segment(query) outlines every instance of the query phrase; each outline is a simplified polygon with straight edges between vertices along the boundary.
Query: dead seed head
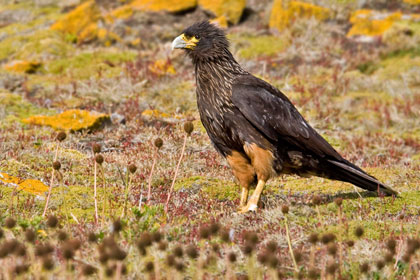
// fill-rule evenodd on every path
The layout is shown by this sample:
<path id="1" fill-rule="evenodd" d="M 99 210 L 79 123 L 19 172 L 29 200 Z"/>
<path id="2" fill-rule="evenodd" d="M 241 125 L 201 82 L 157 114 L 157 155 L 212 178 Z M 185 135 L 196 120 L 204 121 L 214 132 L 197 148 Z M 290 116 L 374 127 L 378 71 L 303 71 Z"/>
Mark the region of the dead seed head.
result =
<path id="1" fill-rule="evenodd" d="M 156 146 L 159 150 L 163 145 L 163 140 L 160 138 L 156 138 L 154 142 L 155 148 Z"/>
<path id="2" fill-rule="evenodd" d="M 289 210 L 289 206 L 285 205 L 283 205 L 281 209 L 282 213 L 284 214 L 288 214 Z"/>
<path id="3" fill-rule="evenodd" d="M 248 275 L 244 274 L 240 274 L 242 275 L 238 275 L 236 278 L 236 280 L 249 280 L 249 279 Z"/>
<path id="4" fill-rule="evenodd" d="M 415 254 L 416 251 L 420 248 L 420 244 L 419 240 L 415 239 L 408 239 L 407 242 L 407 253 L 411 255 Z"/>
<path id="5" fill-rule="evenodd" d="M 264 253 L 259 254 L 257 258 L 258 261 L 262 264 L 267 264 L 267 263 L 269 259 L 269 256 L 272 255 L 266 252 L 262 252 Z"/>
<path id="6" fill-rule="evenodd" d="M 386 255 L 385 253 L 384 260 L 387 264 L 388 263 L 392 263 L 394 261 L 393 254 L 388 252 Z"/>
<path id="7" fill-rule="evenodd" d="M 315 195 L 312 199 L 312 203 L 315 205 L 320 205 L 321 203 L 321 197 L 319 195 Z"/>
<path id="8" fill-rule="evenodd" d="M 102 265 L 106 264 L 109 258 L 109 255 L 107 253 L 103 252 L 99 255 L 99 260 Z"/>
<path id="9" fill-rule="evenodd" d="M 152 245 L 152 237 L 150 233 L 148 232 L 144 232 L 140 237 L 137 243 L 138 247 L 146 248 Z"/>
<path id="10" fill-rule="evenodd" d="M 95 233 L 94 232 L 90 232 L 88 235 L 88 241 L 92 243 L 95 243 L 97 241 L 97 237 Z"/>
<path id="11" fill-rule="evenodd" d="M 74 251 L 72 246 L 70 245 L 72 244 L 65 243 L 64 245 L 63 243 L 62 250 L 61 248 L 62 252 L 63 258 L 67 260 L 72 259 L 74 256 Z"/>
<path id="12" fill-rule="evenodd" d="M 189 245 L 186 249 L 186 253 L 190 258 L 195 259 L 198 257 L 198 251 L 193 245 Z"/>
<path id="13" fill-rule="evenodd" d="M 339 197 L 334 200 L 335 204 L 339 207 L 341 207 L 343 200 L 341 197 Z"/>
<path id="14" fill-rule="evenodd" d="M 66 232 L 61 230 L 59 231 L 57 236 L 60 241 L 64 241 L 67 240 L 68 236 Z"/>
<path id="15" fill-rule="evenodd" d="M 4 232 L 0 227 L 0 238 L 1 240 L 4 236 Z"/>
<path id="16" fill-rule="evenodd" d="M 65 140 L 67 135 L 66 134 L 65 132 L 59 132 L 56 137 L 56 141 L 57 139 L 60 143 L 61 142 Z"/>
<path id="17" fill-rule="evenodd" d="M 369 264 L 366 262 L 360 265 L 360 272 L 363 273 L 367 273 L 369 270 Z"/>
<path id="18" fill-rule="evenodd" d="M 82 270 L 82 274 L 86 276 L 88 276 L 94 274 L 96 272 L 96 268 L 93 267 L 93 266 L 86 264 L 84 266 L 83 264 Z"/>
<path id="19" fill-rule="evenodd" d="M 251 255 L 254 249 L 254 246 L 251 244 L 247 242 L 243 248 L 242 247 L 242 251 L 243 251 L 245 255 Z"/>
<path id="20" fill-rule="evenodd" d="M 11 228 L 15 227 L 16 223 L 16 220 L 10 217 L 6 219 L 5 222 L 5 226 L 10 229 L 13 229 Z"/>
<path id="21" fill-rule="evenodd" d="M 402 256 L 402 259 L 405 263 L 409 263 L 410 262 L 411 256 L 411 255 L 407 253 Z"/>
<path id="22" fill-rule="evenodd" d="M 389 239 L 386 244 L 387 248 L 390 252 L 395 253 L 396 245 L 396 241 L 393 239 Z"/>
<path id="23" fill-rule="evenodd" d="M 101 154 L 97 154 L 95 157 L 95 161 L 99 164 L 101 165 L 103 163 L 104 159 L 104 158 Z"/>
<path id="24" fill-rule="evenodd" d="M 212 251 L 215 253 L 219 253 L 220 247 L 218 244 L 214 243 L 210 246 L 212 247 Z"/>
<path id="25" fill-rule="evenodd" d="M 119 247 L 117 246 L 110 248 L 110 250 L 109 254 L 110 258 L 121 261 L 125 259 L 127 255 L 127 253 Z"/>
<path id="26" fill-rule="evenodd" d="M 114 275 L 115 269 L 114 267 L 107 267 L 105 271 L 106 276 L 108 277 L 112 277 Z"/>
<path id="27" fill-rule="evenodd" d="M 308 241 L 312 244 L 316 244 L 318 241 L 318 234 L 316 233 L 311 233 L 308 238 Z"/>
<path id="28" fill-rule="evenodd" d="M 230 252 L 228 255 L 228 259 L 230 263 L 232 263 L 236 262 L 237 258 L 235 253 L 234 252 Z"/>
<path id="29" fill-rule="evenodd" d="M 385 266 L 385 262 L 382 260 L 378 260 L 376 263 L 377 269 L 380 270 Z"/>
<path id="30" fill-rule="evenodd" d="M 177 257 L 181 258 L 183 255 L 183 251 L 182 247 L 178 245 L 178 246 L 175 247 L 173 251 L 173 254 Z"/>
<path id="31" fill-rule="evenodd" d="M 153 233 L 152 233 L 151 237 L 153 242 L 159 243 L 160 242 L 162 238 L 162 234 L 159 232 L 155 232 Z"/>
<path id="32" fill-rule="evenodd" d="M 166 264 L 170 267 L 176 266 L 175 265 L 175 256 L 170 254 L 171 255 L 167 255 L 166 260 Z"/>
<path id="33" fill-rule="evenodd" d="M 301 262 L 303 258 L 303 256 L 300 250 L 294 250 L 293 252 L 295 259 L 297 263 Z"/>
<path id="34" fill-rule="evenodd" d="M 61 163 L 58 161 L 54 161 L 53 164 L 53 169 L 57 171 L 60 170 L 61 167 Z"/>
<path id="35" fill-rule="evenodd" d="M 154 266 L 153 262 L 150 261 L 146 263 L 145 268 L 146 272 L 150 273 L 153 272 L 154 268 Z"/>
<path id="36" fill-rule="evenodd" d="M 166 250 L 168 245 L 166 241 L 160 241 L 158 245 L 158 249 L 161 251 L 165 251 Z"/>
<path id="37" fill-rule="evenodd" d="M 355 230 L 354 232 L 355 236 L 359 238 L 363 236 L 364 232 L 364 229 L 360 226 L 358 226 Z"/>
<path id="38" fill-rule="evenodd" d="M 94 143 L 92 146 L 92 151 L 96 154 L 100 153 L 101 151 L 101 145 L 97 143 Z"/>
<path id="39" fill-rule="evenodd" d="M 25 273 L 28 272 L 29 268 L 29 265 L 27 264 L 19 264 L 17 265 L 16 265 L 14 269 L 14 273 L 17 275 L 20 275 Z"/>
<path id="40" fill-rule="evenodd" d="M 26 229 L 25 233 L 25 237 L 26 241 L 28 241 L 30 243 L 34 243 L 36 239 L 36 234 L 34 230 L 27 228 L 29 229 Z"/>
<path id="41" fill-rule="evenodd" d="M 77 239 L 70 239 L 72 240 L 68 240 L 67 243 L 74 249 L 72 250 L 78 251 L 76 250 L 80 249 L 81 245 L 81 241 Z"/>
<path id="42" fill-rule="evenodd" d="M 327 246 L 328 255 L 329 254 L 333 256 L 335 256 L 337 252 L 337 248 L 336 244 L 333 243 L 329 243 Z"/>
<path id="43" fill-rule="evenodd" d="M 57 217 L 53 215 L 52 215 L 48 217 L 47 222 L 47 226 L 51 228 L 53 228 L 57 227 L 58 223 L 59 222 Z"/>
<path id="44" fill-rule="evenodd" d="M 210 236 L 210 231 L 209 227 L 205 226 L 202 226 L 199 231 L 200 238 L 203 239 L 208 239 Z"/>
<path id="45" fill-rule="evenodd" d="M 270 255 L 267 262 L 270 267 L 274 269 L 275 268 L 278 266 L 279 262 L 278 258 L 274 255 Z"/>
<path id="46" fill-rule="evenodd" d="M 321 241 L 323 244 L 327 244 L 335 240 L 335 235 L 331 233 L 325 233 L 327 234 L 323 234 L 321 237 Z"/>
<path id="47" fill-rule="evenodd" d="M 309 269 L 308 273 L 308 277 L 311 279 L 317 279 L 319 275 L 319 273 L 316 269 L 312 268 L 314 269 Z"/>
<path id="48" fill-rule="evenodd" d="M 117 233 L 121 231 L 123 227 L 122 223 L 120 219 L 118 219 L 114 221 L 112 225 L 112 232 Z"/>
<path id="49" fill-rule="evenodd" d="M 253 246 L 256 246 L 257 245 L 259 240 L 258 239 L 258 235 L 254 232 L 246 232 L 245 235 L 245 239 L 247 243 Z"/>
<path id="50" fill-rule="evenodd" d="M 347 240 L 346 243 L 348 247 L 353 247 L 354 245 L 354 241 L 352 240 Z"/>
<path id="51" fill-rule="evenodd" d="M 277 242 L 276 242 L 272 240 L 273 241 L 269 241 L 266 246 L 266 250 L 271 253 L 275 253 L 277 251 L 278 247 Z"/>
<path id="52" fill-rule="evenodd" d="M 26 248 L 24 244 L 20 243 L 19 242 L 14 252 L 15 255 L 18 256 L 22 257 L 26 255 Z"/>
<path id="53" fill-rule="evenodd" d="M 209 227 L 210 234 L 213 235 L 217 234 L 219 232 L 220 228 L 220 224 L 216 223 L 212 223 Z"/>
<path id="54" fill-rule="evenodd" d="M 194 128 L 194 126 L 192 122 L 186 122 L 184 125 L 184 129 L 187 134 L 190 135 L 192 132 Z"/>
<path id="55" fill-rule="evenodd" d="M 225 241 L 226 243 L 230 241 L 229 231 L 226 229 L 222 230 L 219 234 L 220 234 L 220 237 L 224 243 Z"/>
<path id="56" fill-rule="evenodd" d="M 182 272 L 183 271 L 185 267 L 183 263 L 181 262 L 177 262 L 175 265 L 175 269 L 179 272 Z"/>
<path id="57" fill-rule="evenodd" d="M 43 259 L 42 264 L 43 269 L 47 270 L 48 271 L 52 270 L 54 268 L 54 264 L 53 260 L 49 257 L 47 257 Z"/>
<path id="58" fill-rule="evenodd" d="M 137 169 L 136 165 L 132 164 L 131 163 L 128 167 L 129 172 L 132 174 L 134 174 L 135 173 Z"/>
<path id="59" fill-rule="evenodd" d="M 327 273 L 333 275 L 337 269 L 338 267 L 339 266 L 335 263 L 331 263 L 327 265 L 326 269 Z"/>

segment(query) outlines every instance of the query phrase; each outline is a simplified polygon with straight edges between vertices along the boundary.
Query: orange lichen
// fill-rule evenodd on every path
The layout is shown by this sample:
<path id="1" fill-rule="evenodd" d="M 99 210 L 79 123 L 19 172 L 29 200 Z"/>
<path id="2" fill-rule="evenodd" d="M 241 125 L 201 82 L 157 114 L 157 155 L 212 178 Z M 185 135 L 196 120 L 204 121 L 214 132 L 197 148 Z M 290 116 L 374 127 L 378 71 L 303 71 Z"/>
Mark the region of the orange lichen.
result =
<path id="1" fill-rule="evenodd" d="M 246 0 L 199 0 L 198 3 L 203 9 L 211 12 L 217 17 L 224 16 L 228 22 L 234 24 L 238 23 L 241 17 L 246 5 Z"/>
<path id="2" fill-rule="evenodd" d="M 281 31 L 288 27 L 292 21 L 298 18 L 309 18 L 313 17 L 321 21 L 329 18 L 331 13 L 329 9 L 319 6 L 308 3 L 297 1 L 291 1 L 289 2 L 281 0 L 275 0 L 273 6 L 270 17 L 269 26 L 270 28 L 274 28 Z"/>
<path id="3" fill-rule="evenodd" d="M 420 5 L 420 0 L 403 0 L 403 2 L 404 2 L 411 5 Z"/>
<path id="4" fill-rule="evenodd" d="M 34 73 L 41 65 L 41 63 L 34 61 L 28 61 L 16 60 L 4 65 L 4 69 L 8 71 L 20 73 Z"/>
<path id="5" fill-rule="evenodd" d="M 73 10 L 67 14 L 63 16 L 63 18 L 54 23 L 51 27 L 51 29 L 60 31 L 64 33 L 68 33 L 77 36 L 78 43 L 80 43 L 92 40 L 96 38 L 99 28 L 97 22 L 101 17 L 101 13 L 93 0 L 90 0 L 80 5 Z"/>
<path id="6" fill-rule="evenodd" d="M 195 8 L 197 4 L 197 0 L 135 0 L 129 4 L 134 9 L 144 11 L 158 12 L 159 11 L 177 12 L 184 11 L 190 9 Z"/>
<path id="7" fill-rule="evenodd" d="M 23 122 L 28 124 L 43 125 L 51 126 L 53 128 L 57 130 L 73 131 L 88 130 L 92 130 L 102 126 L 104 122 L 109 121 L 109 115 L 104 114 L 95 112 L 89 112 L 89 111 L 73 109 L 73 110 L 64 111 L 63 113 L 53 116 L 32 116 L 28 118 L 23 120 Z"/>
<path id="8" fill-rule="evenodd" d="M 20 190 L 31 193 L 37 195 L 42 195 L 48 190 L 48 186 L 41 182 L 41 181 L 33 179 L 22 179 L 17 177 L 11 176 L 5 173 L 0 173 L 0 183 L 1 183 L 8 186 L 15 187 L 19 190 Z"/>
<path id="9" fill-rule="evenodd" d="M 142 116 L 148 118 L 169 118 L 170 116 L 169 114 L 162 112 L 156 109 L 152 110 L 151 109 L 147 109 L 142 112 Z"/>
<path id="10" fill-rule="evenodd" d="M 210 22 L 215 24 L 219 26 L 219 27 L 226 28 L 228 27 L 228 23 L 226 17 L 224 16 L 220 16 L 220 17 L 210 20 Z"/>
<path id="11" fill-rule="evenodd" d="M 371 36 L 377 36 L 381 35 L 386 31 L 391 28 L 394 22 L 400 20 L 402 16 L 401 12 L 397 12 L 390 14 L 386 14 L 377 12 L 372 10 L 367 10 L 363 9 L 354 12 L 349 21 L 353 24 L 347 35 L 348 36 L 360 35 Z"/>
<path id="12" fill-rule="evenodd" d="M 148 67 L 151 72 L 159 76 L 169 74 L 175 74 L 176 72 L 174 67 L 170 61 L 165 59 L 158 59 L 152 64 Z"/>

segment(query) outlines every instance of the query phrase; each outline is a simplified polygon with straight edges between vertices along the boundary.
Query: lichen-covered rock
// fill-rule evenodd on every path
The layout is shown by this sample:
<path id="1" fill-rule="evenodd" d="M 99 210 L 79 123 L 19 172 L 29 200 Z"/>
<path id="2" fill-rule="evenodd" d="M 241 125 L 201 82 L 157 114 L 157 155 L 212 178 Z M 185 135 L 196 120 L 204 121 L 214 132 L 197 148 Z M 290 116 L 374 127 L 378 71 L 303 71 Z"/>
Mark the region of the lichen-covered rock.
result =
<path id="1" fill-rule="evenodd" d="M 176 72 L 174 67 L 170 61 L 165 59 L 158 59 L 152 64 L 148 67 L 151 72 L 159 76 L 169 74 L 175 74 Z"/>
<path id="2" fill-rule="evenodd" d="M 14 60 L 9 63 L 4 65 L 4 69 L 8 71 L 19 73 L 34 73 L 38 70 L 41 65 L 41 63 L 36 61 L 28 61 L 18 60 Z"/>
<path id="3" fill-rule="evenodd" d="M 65 111 L 57 115 L 51 116 L 46 116 L 40 115 L 36 116 L 32 116 L 23 120 L 24 123 L 38 125 L 44 125 L 49 126 L 57 130 L 73 131 L 88 130 L 92 130 L 96 129 L 100 127 L 106 122 L 110 120 L 109 115 L 104 114 L 96 112 L 89 112 L 89 111 L 73 109 Z"/>
<path id="4" fill-rule="evenodd" d="M 223 16 L 225 15 L 218 17 L 209 21 L 214 24 L 215 24 L 220 27 L 223 28 L 227 28 L 228 26 L 228 22 L 225 16 Z"/>
<path id="5" fill-rule="evenodd" d="M 347 36 L 380 36 L 390 29 L 396 22 L 406 21 L 411 21 L 415 22 L 420 20 L 420 14 L 403 14 L 400 12 L 388 13 L 371 10 L 362 9 L 354 12 L 349 20 L 352 24 L 352 28 L 348 32 Z"/>
<path id="6" fill-rule="evenodd" d="M 144 11 L 156 12 L 161 11 L 175 12 L 179 12 L 195 8 L 197 4 L 197 0 L 135 0 L 129 4 L 134 9 Z"/>
<path id="7" fill-rule="evenodd" d="M 48 186 L 41 182 L 41 181 L 34 179 L 22 179 L 17 177 L 11 176 L 5 173 L 0 172 L 0 183 L 10 187 L 17 188 L 17 190 L 21 190 L 27 192 L 37 195 L 44 195 L 44 193 L 48 190 Z"/>
<path id="8" fill-rule="evenodd" d="M 63 16 L 63 18 L 54 23 L 51 27 L 51 29 L 56 30 L 76 36 L 78 43 L 86 42 L 94 39 L 98 36 L 99 28 L 97 21 L 101 18 L 101 14 L 99 9 L 93 0 L 90 0 L 80 5 L 73 10 L 67 14 Z"/>
<path id="9" fill-rule="evenodd" d="M 403 0 L 403 2 L 411 5 L 420 5 L 420 0 Z"/>
<path id="10" fill-rule="evenodd" d="M 246 0 L 198 0 L 198 3 L 203 9 L 212 13 L 217 17 L 224 16 L 228 22 L 235 24 L 238 23 L 241 18 L 244 8 L 245 10 Z"/>
<path id="11" fill-rule="evenodd" d="M 270 16 L 269 27 L 281 31 L 288 27 L 292 21 L 298 18 L 309 18 L 313 17 L 321 21 L 329 18 L 331 13 L 329 9 L 319 6 L 313 4 L 296 1 L 291 1 L 275 0 L 273 4 L 272 10 Z"/>

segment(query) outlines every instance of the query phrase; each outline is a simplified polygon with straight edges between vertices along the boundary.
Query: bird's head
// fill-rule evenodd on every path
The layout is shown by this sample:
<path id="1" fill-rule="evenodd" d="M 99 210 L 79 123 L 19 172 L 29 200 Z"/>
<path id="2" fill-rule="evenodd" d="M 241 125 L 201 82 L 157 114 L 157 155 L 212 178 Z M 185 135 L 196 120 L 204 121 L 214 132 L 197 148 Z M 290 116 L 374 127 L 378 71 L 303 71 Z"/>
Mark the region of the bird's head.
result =
<path id="1" fill-rule="evenodd" d="M 189 27 L 184 30 L 181 35 L 175 38 L 172 43 L 172 49 L 182 49 L 186 50 L 188 54 L 194 58 L 212 58 L 224 53 L 229 47 L 229 43 L 227 39 L 224 31 L 213 24 L 207 21 L 206 21 L 196 23 Z"/>

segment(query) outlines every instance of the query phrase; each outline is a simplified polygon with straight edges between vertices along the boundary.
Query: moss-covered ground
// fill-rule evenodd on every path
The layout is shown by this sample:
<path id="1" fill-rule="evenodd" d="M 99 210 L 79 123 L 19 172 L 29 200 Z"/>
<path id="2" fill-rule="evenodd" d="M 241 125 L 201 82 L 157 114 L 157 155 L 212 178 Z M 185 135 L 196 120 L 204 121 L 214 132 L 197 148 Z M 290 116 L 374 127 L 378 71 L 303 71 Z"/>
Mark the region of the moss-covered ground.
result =
<path id="1" fill-rule="evenodd" d="M 270 1 L 248 1 L 249 9 L 238 24 L 229 27 L 227 31 L 233 54 L 245 69 L 275 85 L 285 93 L 309 122 L 345 157 L 399 192 L 400 197 L 377 197 L 349 184 L 315 177 L 281 176 L 268 181 L 257 213 L 237 214 L 240 190 L 226 162 L 213 148 L 200 121 L 196 106 L 194 68 L 190 60 L 179 51 L 170 52 L 170 41 L 192 22 L 210 16 L 199 8 L 176 14 L 149 13 L 135 10 L 111 22 L 104 17 L 123 4 L 97 1 L 99 17 L 92 29 L 106 30 L 113 36 L 110 40 L 82 34 L 91 40 L 80 41 L 80 35 L 63 32 L 49 28 L 83 1 L 0 1 L 0 172 L 18 178 L 8 182 L 0 181 L 0 279 L 13 279 L 18 273 L 22 279 L 32 279 L 31 274 L 53 279 L 72 279 L 76 277 L 147 279 L 307 279 L 315 272 L 315 279 L 418 279 L 420 267 L 419 243 L 420 219 L 420 23 L 408 20 L 397 21 L 379 37 L 348 37 L 350 13 L 361 8 L 395 11 L 399 9 L 405 14 L 420 13 L 418 6 L 394 0 L 396 7 L 385 5 L 383 1 L 361 4 L 357 1 L 306 1 L 331 7 L 331 18 L 323 23 L 314 18 L 294 19 L 282 32 L 268 29 Z M 56 141 L 58 132 L 51 127 L 31 125 L 22 121 L 34 115 L 54 116 L 72 108 L 110 115 L 111 121 L 98 129 L 69 133 L 63 142 Z M 167 212 L 165 205 L 185 137 L 183 126 L 188 120 L 194 124 L 194 131 L 187 138 L 186 147 Z M 46 198 L 45 186 L 26 181 L 32 189 L 40 186 L 38 191 L 29 191 L 20 185 L 26 179 L 35 179 L 52 188 L 47 215 L 42 217 Z M 101 145 L 102 165 L 96 164 L 92 148 L 95 143 Z M 155 242 L 149 246 L 147 233 L 162 233 L 162 240 L 153 235 Z M 33 229 L 38 239 L 33 243 L 27 241 L 28 229 Z M 325 241 L 311 244 L 307 238 L 315 233 Z M 12 67 L 22 62 L 36 63 L 37 67 L 27 68 Z M 98 220 L 95 221 L 94 185 L 97 189 Z M 59 227 L 52 227 L 48 216 L 58 217 Z M 288 237 L 297 262 L 297 272 L 289 250 Z M 150 179 L 151 197 L 147 199 L 150 173 L 154 162 L 154 172 Z M 159 151 L 154 145 L 156 137 L 164 141 Z M 60 161 L 61 169 L 53 172 L 53 161 Z M 183 256 L 174 257 L 178 246 L 184 249 Z M 334 234 L 335 241 L 327 242 L 328 233 Z M 135 165 L 137 170 L 130 174 L 129 165 Z M 396 248 L 392 250 L 389 240 L 396 241 Z M 88 243 L 93 233 L 97 240 Z M 75 239 L 82 243 L 77 249 Z M 64 231 L 69 239 L 62 239 Z"/>

